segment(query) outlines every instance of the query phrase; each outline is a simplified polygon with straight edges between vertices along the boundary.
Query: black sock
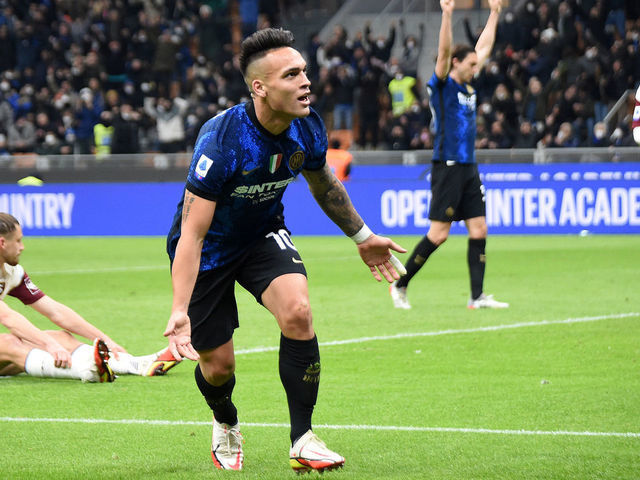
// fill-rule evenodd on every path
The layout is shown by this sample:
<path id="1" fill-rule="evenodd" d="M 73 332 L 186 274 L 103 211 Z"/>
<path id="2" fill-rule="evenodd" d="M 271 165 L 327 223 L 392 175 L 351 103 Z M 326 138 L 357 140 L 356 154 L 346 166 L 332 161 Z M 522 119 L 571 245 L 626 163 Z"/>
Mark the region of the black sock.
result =
<path id="1" fill-rule="evenodd" d="M 195 369 L 195 377 L 197 385 L 209 406 L 213 411 L 215 419 L 220 423 L 225 423 L 232 426 L 238 423 L 237 410 L 231 399 L 233 389 L 235 385 L 235 374 L 224 384 L 220 386 L 215 386 L 208 383 L 204 377 L 198 364 Z"/>
<path id="2" fill-rule="evenodd" d="M 308 430 L 311 429 L 311 419 L 318 393 L 320 376 L 320 360 L 317 336 L 310 340 L 294 340 L 281 335 L 279 358 L 279 370 L 281 381 L 286 392 L 290 415 L 291 431 L 290 435 L 292 444 Z"/>
<path id="3" fill-rule="evenodd" d="M 429 257 L 438 247 L 438 246 L 432 243 L 426 235 L 425 235 L 417 245 L 408 260 L 405 266 L 407 274 L 402 276 L 396 283 L 396 287 L 406 287 L 415 274 L 420 270 Z"/>
<path id="4" fill-rule="evenodd" d="M 483 293 L 483 283 L 485 271 L 486 261 L 485 249 L 486 245 L 486 239 L 472 239 L 470 238 L 468 242 L 468 263 L 470 276 L 471 290 L 471 298 L 475 300 Z"/>

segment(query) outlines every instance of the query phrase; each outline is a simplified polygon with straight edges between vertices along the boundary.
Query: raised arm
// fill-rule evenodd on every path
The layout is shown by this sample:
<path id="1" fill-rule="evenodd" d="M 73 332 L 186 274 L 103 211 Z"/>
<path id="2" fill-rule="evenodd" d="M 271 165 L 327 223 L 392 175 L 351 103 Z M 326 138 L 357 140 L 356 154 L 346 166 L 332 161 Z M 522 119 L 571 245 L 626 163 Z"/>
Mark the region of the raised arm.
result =
<path id="1" fill-rule="evenodd" d="M 501 0 L 489 0 L 489 4 L 491 11 L 485 27 L 476 44 L 475 49 L 478 61 L 478 69 L 481 69 L 490 55 L 495 41 L 497 27 L 501 9 L 502 7 Z"/>
<path id="2" fill-rule="evenodd" d="M 213 219 L 216 203 L 198 196 L 185 189 L 184 203 L 182 212 L 181 235 L 177 245 L 172 270 L 173 301 L 171 315 L 164 335 L 169 338 L 169 346 L 171 353 L 180 360 L 184 356 L 193 360 L 197 360 L 199 356 L 191 344 L 190 331 L 190 320 L 187 313 L 190 300 L 199 270 L 204 239 Z"/>
<path id="3" fill-rule="evenodd" d="M 356 242 L 360 256 L 367 265 L 375 279 L 380 281 L 382 276 L 389 282 L 401 277 L 395 268 L 402 269 L 402 264 L 392 255 L 390 249 L 403 253 L 407 251 L 389 239 L 375 235 L 371 232 L 355 209 L 343 185 L 330 170 L 326 163 L 322 169 L 312 171 L 303 169 L 303 174 L 308 183 L 312 194 L 319 205 L 331 220 L 348 236 Z"/>
<path id="4" fill-rule="evenodd" d="M 452 36 L 452 15 L 454 7 L 454 0 L 440 0 L 440 2 L 442 13 L 441 25 L 439 35 L 438 52 L 435 69 L 436 77 L 442 80 L 446 78 L 449 72 L 451 64 Z"/>

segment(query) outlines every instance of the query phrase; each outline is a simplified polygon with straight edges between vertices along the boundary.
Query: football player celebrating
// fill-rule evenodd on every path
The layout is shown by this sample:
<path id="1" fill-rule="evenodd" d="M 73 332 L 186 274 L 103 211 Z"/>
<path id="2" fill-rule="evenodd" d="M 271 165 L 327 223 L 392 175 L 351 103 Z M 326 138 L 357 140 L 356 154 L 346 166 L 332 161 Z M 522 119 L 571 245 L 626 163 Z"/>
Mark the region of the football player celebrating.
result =
<path id="1" fill-rule="evenodd" d="M 172 264 L 173 307 L 166 331 L 172 353 L 199 361 L 195 374 L 197 384 L 213 414 L 212 460 L 217 468 L 239 470 L 243 464 L 242 438 L 232 394 L 236 380 L 233 333 L 238 324 L 238 314 L 234 292 L 235 281 L 250 292 L 275 318 L 280 328 L 279 374 L 287 396 L 291 425 L 290 465 L 298 472 L 327 470 L 343 466 L 344 458 L 326 447 L 311 429 L 311 419 L 317 397 L 321 371 L 318 343 L 312 323 L 305 267 L 284 223 L 282 197 L 287 185 L 300 174 L 304 176 L 315 199 L 332 221 L 356 243 L 361 257 L 379 282 L 382 276 L 389 282 L 400 277 L 395 268 L 403 268 L 389 250 L 406 251 L 389 239 L 373 234 L 355 210 L 343 185 L 335 177 L 326 161 L 327 135 L 322 119 L 310 106 L 310 85 L 303 56 L 293 46 L 294 38 L 290 31 L 269 28 L 256 32 L 243 41 L 240 58 L 241 69 L 253 100 L 228 109 L 205 123 L 196 142 L 183 198 L 179 204 L 168 239 L 168 251 Z"/>

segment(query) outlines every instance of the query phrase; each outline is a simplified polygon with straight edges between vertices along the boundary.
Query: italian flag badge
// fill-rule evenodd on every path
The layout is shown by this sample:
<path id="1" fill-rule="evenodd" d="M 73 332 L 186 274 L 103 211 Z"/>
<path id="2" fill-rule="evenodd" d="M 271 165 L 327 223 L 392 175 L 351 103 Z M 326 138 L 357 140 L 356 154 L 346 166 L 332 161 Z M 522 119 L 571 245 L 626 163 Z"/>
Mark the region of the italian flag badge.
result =
<path id="1" fill-rule="evenodd" d="M 280 166 L 283 155 L 282 153 L 278 153 L 271 156 L 270 155 L 269 162 L 269 172 L 273 174 L 279 167 Z"/>

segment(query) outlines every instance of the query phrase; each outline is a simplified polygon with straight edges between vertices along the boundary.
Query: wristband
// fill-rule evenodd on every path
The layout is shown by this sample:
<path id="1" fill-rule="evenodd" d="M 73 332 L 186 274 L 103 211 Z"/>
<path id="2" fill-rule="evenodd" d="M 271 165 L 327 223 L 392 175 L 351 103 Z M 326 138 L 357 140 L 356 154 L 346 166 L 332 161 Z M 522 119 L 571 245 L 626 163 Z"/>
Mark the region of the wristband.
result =
<path id="1" fill-rule="evenodd" d="M 360 230 L 355 234 L 349 237 L 357 244 L 360 244 L 367 240 L 369 237 L 373 235 L 373 233 L 369 227 L 365 224 L 364 224 Z"/>

